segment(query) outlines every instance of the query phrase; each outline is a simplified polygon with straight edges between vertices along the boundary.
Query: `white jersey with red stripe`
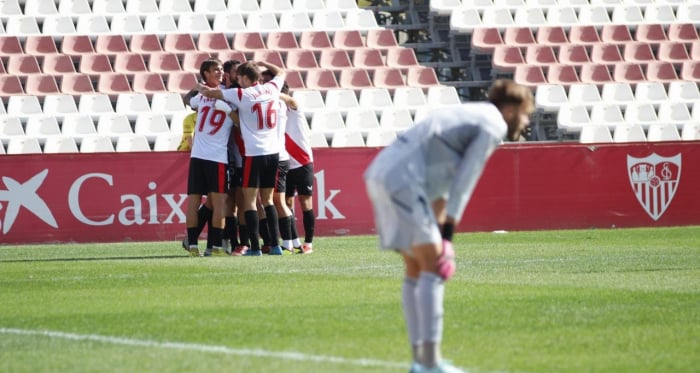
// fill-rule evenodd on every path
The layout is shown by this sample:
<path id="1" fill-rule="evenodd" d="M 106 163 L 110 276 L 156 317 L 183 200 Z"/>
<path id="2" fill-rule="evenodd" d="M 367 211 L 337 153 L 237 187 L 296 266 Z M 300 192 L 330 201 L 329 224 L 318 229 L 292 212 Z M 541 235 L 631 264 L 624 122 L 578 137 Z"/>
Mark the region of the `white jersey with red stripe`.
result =
<path id="1" fill-rule="evenodd" d="M 206 97 L 198 94 L 190 99 L 190 106 L 197 111 L 197 119 L 194 130 L 193 143 L 191 151 L 191 157 L 213 161 L 221 163 L 228 164 L 228 143 L 233 123 L 227 112 L 216 107 L 217 99 Z M 224 104 L 221 100 L 219 105 Z"/>
<path id="2" fill-rule="evenodd" d="M 310 142 L 310 130 L 303 112 L 298 109 L 294 110 L 288 107 L 287 114 L 285 141 L 285 147 L 290 156 L 290 170 L 304 166 L 313 162 L 312 148 Z"/>
<path id="3" fill-rule="evenodd" d="M 278 153 L 279 149 L 277 129 L 279 118 L 279 107 L 278 103 L 280 90 L 284 82 L 283 78 L 275 77 L 270 82 L 263 84 L 255 84 L 247 88 L 235 88 L 223 90 L 224 99 L 238 108 L 241 132 L 245 146 L 245 156 L 257 156 Z"/>
<path id="4" fill-rule="evenodd" d="M 288 107 L 282 99 L 278 100 L 279 106 L 279 119 L 277 128 L 278 132 L 279 155 L 279 161 L 286 161 L 290 160 L 290 156 L 285 147 L 285 134 L 287 125 L 288 117 Z"/>

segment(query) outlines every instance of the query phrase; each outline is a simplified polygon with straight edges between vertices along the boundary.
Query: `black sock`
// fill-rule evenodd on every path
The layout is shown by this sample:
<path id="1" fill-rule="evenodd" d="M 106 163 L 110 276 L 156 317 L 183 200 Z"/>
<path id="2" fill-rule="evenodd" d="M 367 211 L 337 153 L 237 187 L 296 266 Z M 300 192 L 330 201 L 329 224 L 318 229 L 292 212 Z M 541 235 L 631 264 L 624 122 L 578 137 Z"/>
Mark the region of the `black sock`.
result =
<path id="1" fill-rule="evenodd" d="M 205 205 L 201 205 L 198 211 L 198 224 L 197 228 L 198 236 L 203 231 L 205 224 L 209 223 L 210 225 L 210 221 L 212 216 L 212 210 Z"/>
<path id="2" fill-rule="evenodd" d="M 239 235 L 240 239 L 239 244 L 242 245 L 250 247 L 250 242 L 249 232 L 247 226 L 248 225 L 239 225 Z"/>
<path id="3" fill-rule="evenodd" d="M 245 216 L 246 222 L 248 229 L 250 241 L 250 248 L 253 250 L 260 250 L 259 235 L 258 224 L 259 226 L 259 218 L 256 210 L 249 210 L 245 212 Z"/>
<path id="4" fill-rule="evenodd" d="M 271 242 L 270 236 L 269 229 L 267 221 L 267 217 L 265 218 L 259 219 L 259 233 L 263 243 L 263 245 L 270 245 L 270 240 Z"/>
<path id="5" fill-rule="evenodd" d="M 233 217 L 226 217 L 223 237 L 230 240 L 232 247 L 238 246 L 238 236 L 237 232 L 238 230 L 237 226 L 238 224 L 237 219 L 234 215 Z"/>
<path id="6" fill-rule="evenodd" d="M 315 217 L 313 209 L 303 212 L 303 222 L 305 233 L 305 242 L 312 243 L 314 235 L 315 223 Z"/>
<path id="7" fill-rule="evenodd" d="M 286 216 L 288 217 L 283 217 L 278 219 L 278 221 L 280 233 L 282 240 L 292 240 L 291 222 L 292 220 L 291 216 Z"/>
<path id="8" fill-rule="evenodd" d="M 188 227 L 187 229 L 188 245 L 196 245 L 198 244 L 198 240 L 199 232 L 200 232 L 197 227 Z"/>
<path id="9" fill-rule="evenodd" d="M 270 240 L 271 246 L 275 246 L 279 245 L 278 236 L 279 238 L 278 216 L 277 211 L 274 205 L 270 205 L 265 207 L 265 213 L 267 217 L 267 222 Z"/>
<path id="10" fill-rule="evenodd" d="M 217 228 L 210 225 L 209 225 L 207 241 L 207 248 L 219 247 L 220 249 L 222 246 L 222 241 L 223 229 L 221 228 Z"/>

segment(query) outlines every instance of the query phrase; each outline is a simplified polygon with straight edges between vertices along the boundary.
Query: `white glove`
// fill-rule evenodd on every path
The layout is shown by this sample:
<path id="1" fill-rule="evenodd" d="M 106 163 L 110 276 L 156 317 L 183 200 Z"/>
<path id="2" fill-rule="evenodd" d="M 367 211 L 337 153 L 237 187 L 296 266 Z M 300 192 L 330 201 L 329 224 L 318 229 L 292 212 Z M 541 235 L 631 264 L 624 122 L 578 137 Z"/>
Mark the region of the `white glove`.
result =
<path id="1" fill-rule="evenodd" d="M 223 111 L 227 114 L 229 114 L 232 110 L 232 108 L 230 104 L 224 101 L 220 100 L 217 99 L 214 105 L 214 108 L 217 110 Z"/>

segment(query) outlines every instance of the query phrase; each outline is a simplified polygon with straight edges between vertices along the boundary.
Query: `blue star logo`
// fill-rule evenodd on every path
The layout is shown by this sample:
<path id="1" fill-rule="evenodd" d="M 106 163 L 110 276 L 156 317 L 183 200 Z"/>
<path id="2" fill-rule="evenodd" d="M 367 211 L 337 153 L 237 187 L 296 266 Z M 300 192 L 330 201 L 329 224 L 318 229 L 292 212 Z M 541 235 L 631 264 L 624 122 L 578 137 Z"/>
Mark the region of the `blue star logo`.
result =
<path id="1" fill-rule="evenodd" d="M 21 207 L 23 207 L 31 212 L 43 221 L 54 228 L 58 227 L 57 223 L 48 206 L 37 194 L 37 190 L 41 185 L 45 179 L 48 173 L 48 169 L 45 169 L 28 180 L 24 184 L 4 175 L 2 178 L 7 190 L 0 190 L 0 201 L 8 201 L 2 230 L 5 235 L 11 228 L 15 221 Z"/>

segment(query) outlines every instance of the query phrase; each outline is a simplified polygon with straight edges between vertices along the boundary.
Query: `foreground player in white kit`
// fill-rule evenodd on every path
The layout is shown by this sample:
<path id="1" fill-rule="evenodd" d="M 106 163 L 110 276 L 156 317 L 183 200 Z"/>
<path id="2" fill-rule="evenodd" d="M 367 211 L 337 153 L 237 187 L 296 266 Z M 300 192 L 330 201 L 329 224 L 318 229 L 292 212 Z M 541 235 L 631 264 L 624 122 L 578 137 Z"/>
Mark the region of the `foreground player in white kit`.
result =
<path id="1" fill-rule="evenodd" d="M 381 249 L 396 250 L 402 255 L 405 265 L 405 276 L 402 288 L 402 305 L 414 361 L 409 372 L 463 372 L 457 368 L 442 360 L 440 349 L 443 331 L 443 305 L 444 283 L 453 275 L 456 268 L 451 241 L 455 226 L 460 220 L 480 176 L 491 154 L 501 143 L 504 136 L 513 141 L 518 139 L 529 123 L 529 115 L 534 111 L 534 99 L 530 90 L 509 80 L 497 80 L 488 92 L 488 102 L 463 104 L 435 110 L 379 153 L 364 174 L 368 194 L 373 205 Z"/>

